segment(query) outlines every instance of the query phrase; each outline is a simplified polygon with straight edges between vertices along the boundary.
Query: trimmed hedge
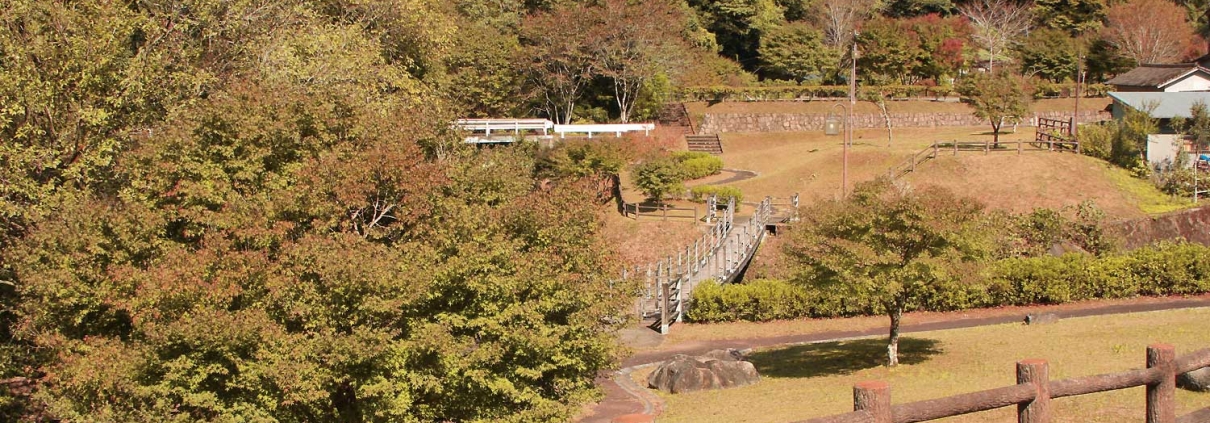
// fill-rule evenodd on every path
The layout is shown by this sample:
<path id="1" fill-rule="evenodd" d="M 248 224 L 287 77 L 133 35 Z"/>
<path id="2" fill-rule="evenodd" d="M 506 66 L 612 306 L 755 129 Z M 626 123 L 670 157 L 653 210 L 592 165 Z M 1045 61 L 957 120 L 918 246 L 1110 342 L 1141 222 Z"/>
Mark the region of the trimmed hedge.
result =
<path id="1" fill-rule="evenodd" d="M 1100 257 L 1072 254 L 1055 257 L 1017 258 L 998 261 L 985 267 L 981 278 L 973 282 L 952 281 L 922 294 L 913 310 L 946 311 L 1011 305 L 1054 304 L 1093 299 L 1127 298 L 1137 296 L 1196 294 L 1210 292 L 1210 247 L 1197 244 L 1164 242 L 1120 255 Z M 761 321 L 810 317 L 815 318 L 883 314 L 882 306 L 869 299 L 840 292 L 800 286 L 785 281 L 759 280 L 748 283 L 729 285 L 702 284 L 694 291 L 687 317 L 694 322 Z"/>
<path id="2" fill-rule="evenodd" d="M 736 204 L 742 203 L 743 193 L 737 187 L 725 186 L 705 185 L 703 186 L 696 186 L 690 189 L 690 200 L 697 203 L 705 202 L 708 197 L 713 194 L 718 194 L 720 204 L 726 204 L 729 198 L 734 197 Z"/>

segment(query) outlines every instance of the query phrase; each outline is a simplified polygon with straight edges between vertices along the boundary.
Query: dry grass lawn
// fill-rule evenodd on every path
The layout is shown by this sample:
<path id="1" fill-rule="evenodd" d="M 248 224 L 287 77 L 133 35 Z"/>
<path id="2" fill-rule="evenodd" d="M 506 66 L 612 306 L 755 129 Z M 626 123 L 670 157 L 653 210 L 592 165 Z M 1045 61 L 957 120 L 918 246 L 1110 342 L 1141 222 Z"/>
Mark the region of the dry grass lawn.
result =
<path id="1" fill-rule="evenodd" d="M 1117 169 L 1093 158 L 1074 154 L 1033 151 L 1020 156 L 1013 152 L 998 152 L 987 155 L 972 151 L 962 151 L 956 156 L 943 151 L 939 159 L 922 164 L 915 173 L 907 175 L 904 179 L 912 184 L 946 186 L 961 194 L 975 197 L 992 207 L 1020 212 L 1042 207 L 1057 209 L 1090 200 L 1106 211 L 1110 218 L 1127 219 L 1188 207 L 1186 203 L 1163 194 L 1146 182 L 1135 180 Z M 725 154 L 721 155 L 728 167 L 757 171 L 759 177 L 733 184 L 744 192 L 746 199 L 754 201 L 767 195 L 783 197 L 799 191 L 805 201 L 834 198 L 840 195 L 842 158 L 841 137 L 805 132 L 745 133 L 722 134 Z M 849 188 L 857 182 L 873 179 L 935 141 L 984 141 L 992 138 L 983 127 L 955 128 L 905 128 L 895 130 L 891 147 L 886 147 L 886 130 L 861 130 L 854 133 L 854 145 L 849 154 Z M 1034 128 L 1020 127 L 1016 133 L 1001 134 L 1001 141 L 1030 140 L 1034 134 Z"/>
<path id="2" fill-rule="evenodd" d="M 728 390 L 674 395 L 661 394 L 667 405 L 660 422 L 786 422 L 852 411 L 851 386 L 858 381 L 875 379 L 890 382 L 894 403 L 911 402 L 1012 385 L 1016 361 L 1027 358 L 1049 359 L 1051 380 L 1122 371 L 1144 367 L 1145 345 L 1162 341 L 1176 345 L 1178 355 L 1210 346 L 1204 322 L 1210 321 L 1210 309 L 1203 308 L 1109 316 L 1067 319 L 1046 326 L 1002 325 L 912 334 L 901 344 L 902 365 L 893 369 L 880 366 L 885 350 L 884 339 L 865 339 L 758 351 L 750 357 L 764 378 L 756 385 Z M 1109 423 L 1141 421 L 1144 413 L 1144 388 L 1139 388 L 1054 400 L 1056 423 Z M 998 422 L 1015 421 L 1015 409 L 1009 408 L 940 420 L 947 422 Z M 1177 395 L 1179 415 L 1210 406 L 1210 394 L 1181 391 Z M 635 377 L 642 381 L 647 372 L 636 372 Z"/>

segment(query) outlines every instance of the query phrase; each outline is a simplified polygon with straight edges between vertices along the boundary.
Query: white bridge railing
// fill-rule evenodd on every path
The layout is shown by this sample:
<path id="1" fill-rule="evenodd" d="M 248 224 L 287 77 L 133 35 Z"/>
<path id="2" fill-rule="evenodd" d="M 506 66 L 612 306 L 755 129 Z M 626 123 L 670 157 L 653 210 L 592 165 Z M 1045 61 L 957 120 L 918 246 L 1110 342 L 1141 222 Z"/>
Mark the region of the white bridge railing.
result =
<path id="1" fill-rule="evenodd" d="M 569 134 L 581 134 L 591 138 L 596 134 L 612 134 L 616 137 L 620 137 L 623 133 L 642 132 L 647 137 L 655 127 L 655 123 L 613 124 L 577 124 L 559 125 L 545 119 L 459 119 L 454 122 L 453 127 L 471 133 L 465 141 L 469 143 L 501 143 L 514 142 L 518 137 L 550 139 L 553 134 L 563 139 Z"/>

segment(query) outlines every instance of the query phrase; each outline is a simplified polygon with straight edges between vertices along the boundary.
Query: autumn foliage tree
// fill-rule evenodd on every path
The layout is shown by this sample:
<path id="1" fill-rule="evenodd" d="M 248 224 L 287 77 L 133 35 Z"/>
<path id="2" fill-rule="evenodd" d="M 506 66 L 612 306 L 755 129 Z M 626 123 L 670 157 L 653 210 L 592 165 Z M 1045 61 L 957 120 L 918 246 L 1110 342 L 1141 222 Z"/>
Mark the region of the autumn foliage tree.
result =
<path id="1" fill-rule="evenodd" d="M 1133 0 L 1108 8 L 1104 35 L 1105 39 L 1114 46 L 1123 54 L 1138 63 L 1172 63 L 1180 60 L 1193 33 L 1193 28 L 1185 19 L 1185 12 L 1174 3 L 1162 0 Z"/>
<path id="2" fill-rule="evenodd" d="M 611 282 L 612 256 L 601 240 L 593 190 L 571 175 L 537 190 L 534 153 L 523 147 L 479 151 L 465 147 L 449 128 L 448 105 L 431 84 L 449 46 L 445 16 L 429 1 L 180 3 L 11 2 L 0 17 L 0 127 L 4 232 L 0 237 L 0 336 L 0 379 L 20 381 L 22 391 L 0 390 L 0 419 L 137 422 L 185 421 L 378 422 L 481 421 L 564 421 L 594 395 L 592 378 L 616 359 L 611 335 L 627 299 L 624 281 Z"/>

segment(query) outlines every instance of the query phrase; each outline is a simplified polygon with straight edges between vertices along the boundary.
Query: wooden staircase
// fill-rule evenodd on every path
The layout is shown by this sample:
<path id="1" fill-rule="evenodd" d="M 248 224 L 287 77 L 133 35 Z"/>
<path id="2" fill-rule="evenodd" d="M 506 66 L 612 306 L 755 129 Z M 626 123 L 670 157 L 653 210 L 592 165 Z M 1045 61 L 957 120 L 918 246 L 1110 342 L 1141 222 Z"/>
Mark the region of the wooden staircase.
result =
<path id="1" fill-rule="evenodd" d="M 706 135 L 698 134 L 696 135 L 685 135 L 689 151 L 704 152 L 717 155 L 723 153 L 720 137 L 716 134 Z"/>

